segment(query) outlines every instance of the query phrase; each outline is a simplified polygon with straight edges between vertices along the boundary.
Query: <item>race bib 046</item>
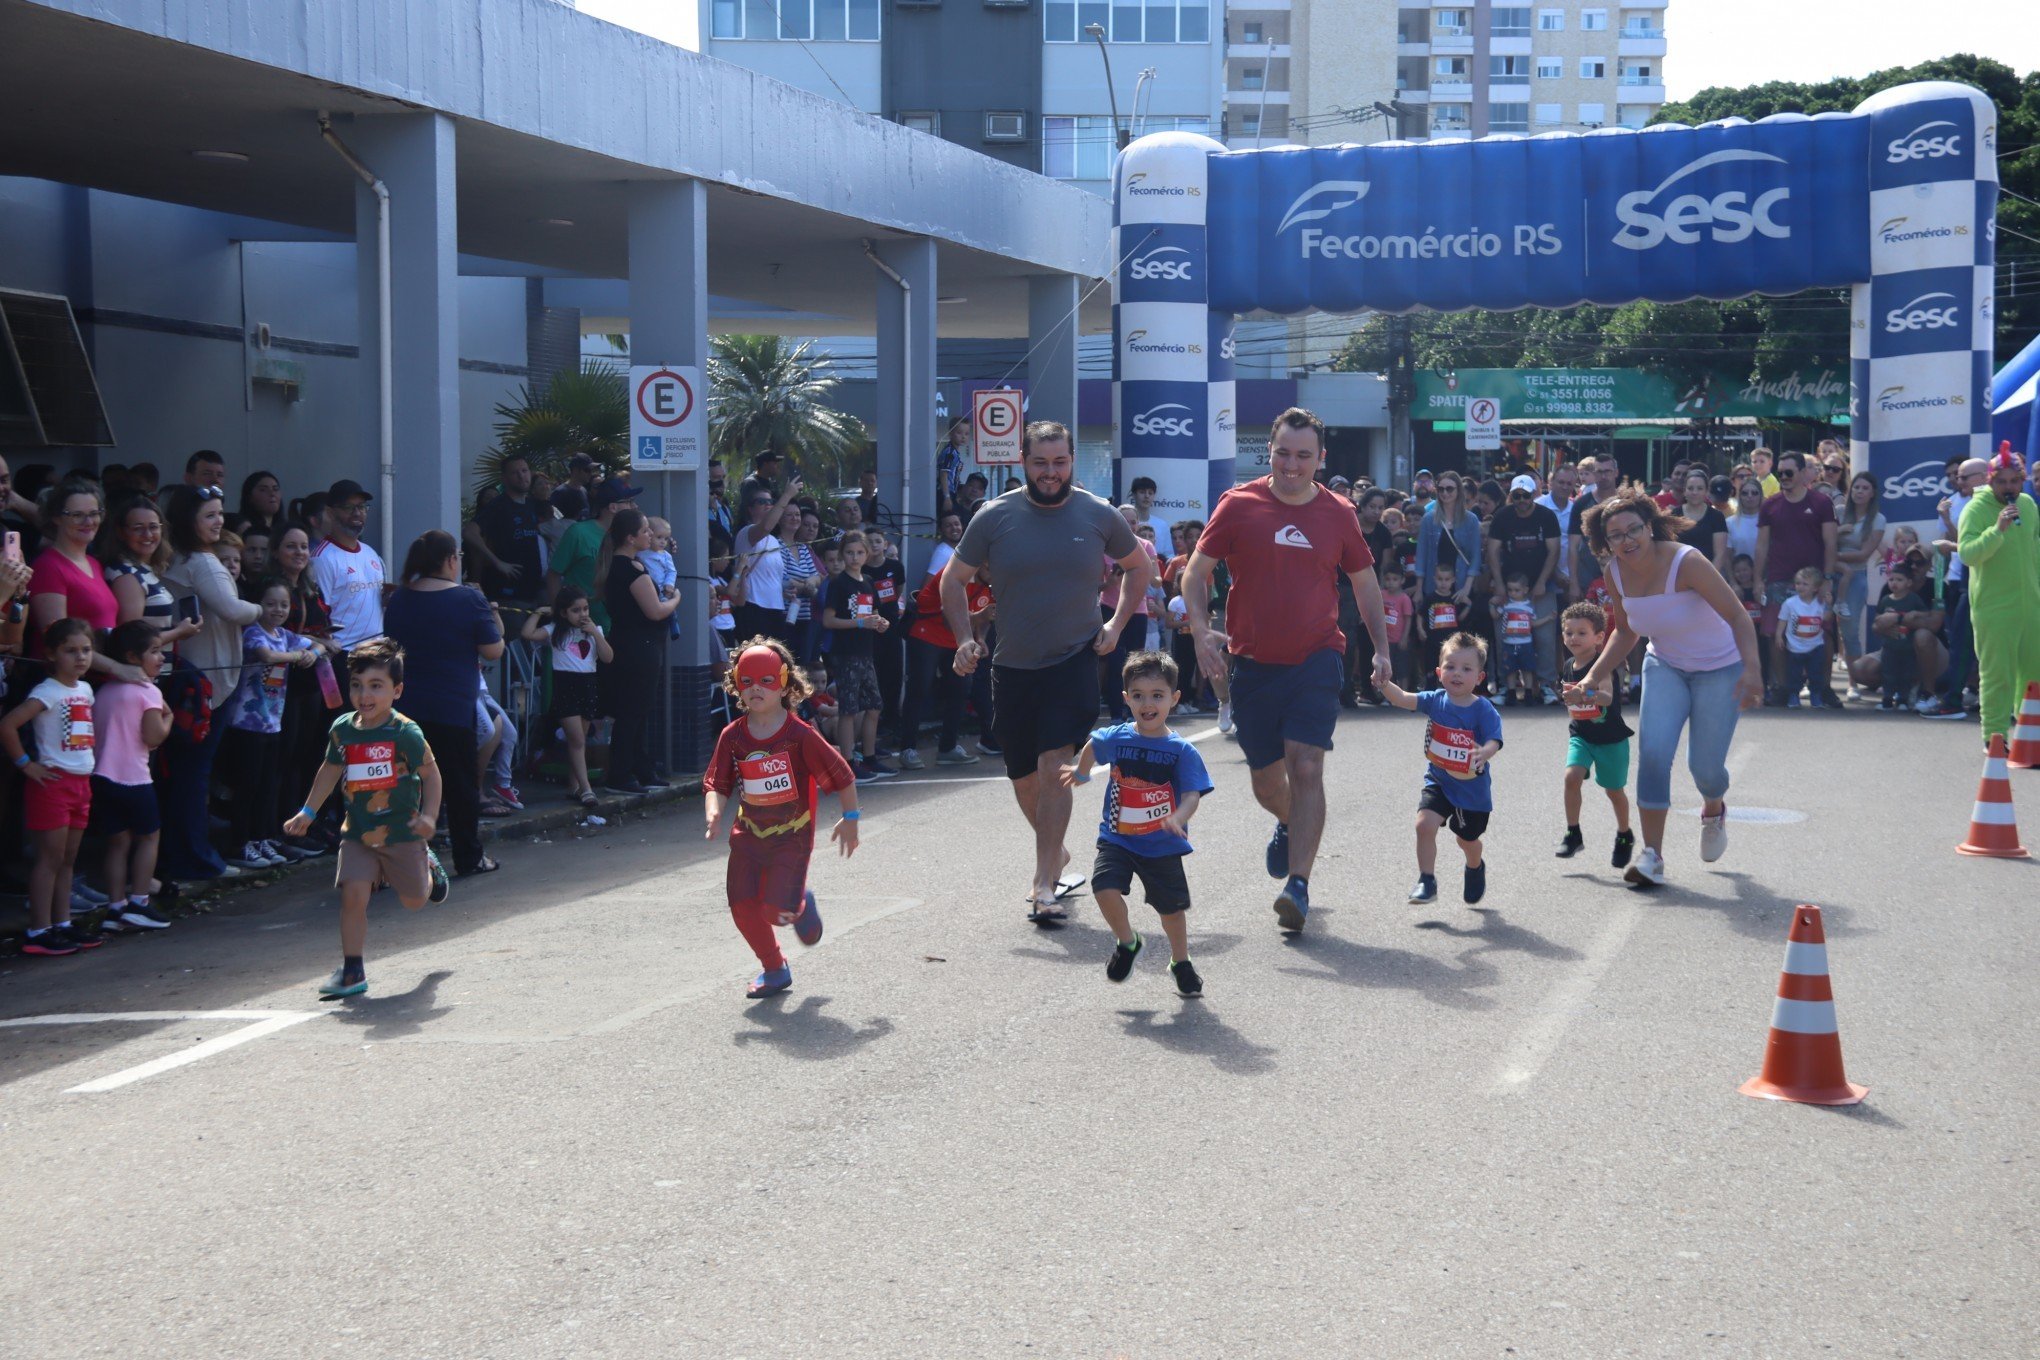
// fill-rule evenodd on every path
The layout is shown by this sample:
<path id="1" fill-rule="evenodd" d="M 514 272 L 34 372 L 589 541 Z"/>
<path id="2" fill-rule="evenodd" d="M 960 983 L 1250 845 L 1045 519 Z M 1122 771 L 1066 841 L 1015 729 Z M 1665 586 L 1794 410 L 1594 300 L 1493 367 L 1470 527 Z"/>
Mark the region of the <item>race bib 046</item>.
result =
<path id="1" fill-rule="evenodd" d="M 396 753 L 394 741 L 348 744 L 344 749 L 346 760 L 345 782 L 349 793 L 385 790 L 396 787 L 399 778 L 395 767 Z"/>
<path id="2" fill-rule="evenodd" d="M 1149 834 L 1162 830 L 1165 822 L 1175 811 L 1174 789 L 1170 784 L 1157 784 L 1123 775 L 1115 769 L 1114 780 L 1118 796 L 1118 813 L 1116 829 L 1119 834 L 1133 836 Z"/>
<path id="3" fill-rule="evenodd" d="M 758 753 L 740 759 L 741 795 L 743 803 L 756 807 L 783 805 L 793 801 L 796 795 L 790 754 L 785 752 Z"/>

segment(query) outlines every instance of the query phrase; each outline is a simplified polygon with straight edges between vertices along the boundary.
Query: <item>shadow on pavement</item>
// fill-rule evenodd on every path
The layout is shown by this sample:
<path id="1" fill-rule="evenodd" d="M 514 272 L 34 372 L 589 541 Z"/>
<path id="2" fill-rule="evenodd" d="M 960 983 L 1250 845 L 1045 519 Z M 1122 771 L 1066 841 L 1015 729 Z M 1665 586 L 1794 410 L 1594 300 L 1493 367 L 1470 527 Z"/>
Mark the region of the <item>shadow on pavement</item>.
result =
<path id="1" fill-rule="evenodd" d="M 1815 1106 L 1810 1108 L 1826 1111 L 1847 1122 L 1863 1124 L 1888 1129 L 1905 1130 L 1908 1125 L 1868 1103 L 1849 1106 Z"/>
<path id="2" fill-rule="evenodd" d="M 1100 925 L 1073 922 L 1058 927 L 1036 928 L 1034 945 L 1017 947 L 1009 951 L 1016 957 L 1096 966 L 1101 973 L 1116 944 L 1110 930 Z M 1189 937 L 1191 958 L 1195 959 L 1223 955 L 1242 942 L 1240 935 L 1224 933 L 1202 933 L 1193 929 Z M 1169 946 L 1158 925 L 1144 931 L 1135 926 L 1144 939 L 1143 958 L 1152 950 L 1159 949 L 1165 957 Z"/>
<path id="3" fill-rule="evenodd" d="M 1481 945 L 1471 953 L 1514 951 L 1553 961 L 1580 961 L 1586 956 L 1576 949 L 1556 943 L 1529 929 L 1506 922 L 1498 909 L 1474 907 L 1467 909 L 1483 919 L 1479 928 L 1467 929 L 1436 920 L 1417 923 L 1416 929 L 1436 931 L 1458 939 L 1478 940 Z"/>
<path id="4" fill-rule="evenodd" d="M 1406 950 L 1362 945 L 1324 934 L 1305 934 L 1292 937 L 1288 947 L 1319 966 L 1315 968 L 1280 968 L 1281 973 L 1360 988 L 1397 988 L 1417 991 L 1429 1000 L 1452 1009 L 1473 1011 L 1495 1009 L 1496 1001 L 1473 990 L 1496 985 L 1500 976 L 1498 969 L 1477 959 L 1480 948 L 1459 953 L 1457 968 L 1436 958 Z"/>
<path id="5" fill-rule="evenodd" d="M 821 1012 L 831 998 L 809 994 L 789 1009 L 784 993 L 753 1004 L 744 1014 L 757 1027 L 733 1034 L 733 1043 L 741 1047 L 756 1042 L 766 1043 L 795 1059 L 819 1061 L 844 1057 L 894 1032 L 892 1020 L 877 1016 L 860 1028 Z"/>
<path id="6" fill-rule="evenodd" d="M 1119 1010 L 1127 1036 L 1148 1039 L 1173 1052 L 1209 1059 L 1218 1070 L 1237 1075 L 1256 1075 L 1274 1071 L 1277 1065 L 1273 1060 L 1277 1050 L 1254 1042 L 1224 1022 L 1206 1005 L 1188 1004 L 1173 1013 L 1166 1023 L 1158 1023 L 1156 1010 Z"/>
<path id="7" fill-rule="evenodd" d="M 410 991 L 380 996 L 372 994 L 336 1002 L 335 1016 L 343 1023 L 363 1028 L 362 1038 L 380 1043 L 417 1034 L 426 1023 L 450 1014 L 452 1007 L 435 1005 L 437 988 L 452 974 L 451 970 L 439 970 L 426 974 Z"/>
<path id="8" fill-rule="evenodd" d="M 1629 889 L 1647 895 L 1653 903 L 1667 907 L 1700 908 L 1717 911 L 1736 933 L 1758 940 L 1784 945 L 1794 909 L 1803 901 L 1820 907 L 1824 934 L 1831 939 L 1863 936 L 1877 933 L 1876 928 L 1857 923 L 1855 909 L 1806 897 L 1789 897 L 1743 873 L 1715 870 L 1701 870 L 1702 877 L 1725 881 L 1735 892 L 1731 899 L 1707 896 L 1674 883 L 1649 890 Z"/>
<path id="9" fill-rule="evenodd" d="M 25 1026 L 0 1029 L 0 1088 L 80 1060 L 95 1058 L 123 1042 L 148 1037 L 178 1022 L 108 1022 L 73 1025 Z M 124 1065 L 111 1057 L 105 1070 L 81 1069 L 80 1081 L 105 1076 Z"/>

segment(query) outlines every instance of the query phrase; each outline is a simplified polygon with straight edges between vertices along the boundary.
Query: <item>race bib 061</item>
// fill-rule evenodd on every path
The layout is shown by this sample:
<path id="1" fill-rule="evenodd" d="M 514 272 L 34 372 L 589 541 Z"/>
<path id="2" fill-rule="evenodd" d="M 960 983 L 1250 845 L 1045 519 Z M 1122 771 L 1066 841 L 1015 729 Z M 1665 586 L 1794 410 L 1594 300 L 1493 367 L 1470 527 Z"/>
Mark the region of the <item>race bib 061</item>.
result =
<path id="1" fill-rule="evenodd" d="M 375 791 L 395 788 L 399 780 L 395 767 L 395 744 L 389 741 L 348 744 L 344 749 L 346 758 L 346 784 L 349 792 Z"/>

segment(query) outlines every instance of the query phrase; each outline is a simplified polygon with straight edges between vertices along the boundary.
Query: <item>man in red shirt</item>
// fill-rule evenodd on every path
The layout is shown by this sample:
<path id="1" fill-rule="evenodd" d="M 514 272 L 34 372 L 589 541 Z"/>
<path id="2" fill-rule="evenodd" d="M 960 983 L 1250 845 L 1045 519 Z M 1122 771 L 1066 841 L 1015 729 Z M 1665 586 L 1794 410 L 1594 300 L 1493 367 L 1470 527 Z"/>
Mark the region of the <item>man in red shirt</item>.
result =
<path id="1" fill-rule="evenodd" d="M 1208 673 L 1222 673 L 1227 652 L 1231 653 L 1234 717 L 1257 801 L 1277 818 L 1267 852 L 1268 873 L 1286 883 L 1274 906 L 1284 931 L 1301 931 L 1308 913 L 1308 882 L 1326 818 L 1322 765 L 1338 715 L 1345 639 L 1339 627 L 1338 574 L 1346 574 L 1374 648 L 1373 683 L 1377 688 L 1389 677 L 1389 653 L 1380 588 L 1372 557 L 1350 501 L 1315 483 L 1324 458 L 1324 424 L 1309 411 L 1293 407 L 1277 418 L 1270 435 L 1270 476 L 1237 487 L 1222 496 L 1185 569 L 1182 596 L 1201 662 Z M 1226 611 L 1229 634 L 1212 630 L 1209 616 L 1210 578 L 1219 560 L 1225 560 L 1232 580 Z"/>
<path id="2" fill-rule="evenodd" d="M 1776 458 L 1775 473 L 1782 490 L 1764 501 L 1759 512 L 1759 527 L 1754 559 L 1755 579 L 1763 588 L 1764 606 L 1759 628 L 1766 637 L 1775 634 L 1780 605 L 1793 594 L 1793 578 L 1801 568 L 1814 567 L 1825 576 L 1819 598 L 1832 604 L 1834 587 L 1839 579 L 1836 556 L 1838 531 L 1832 501 L 1824 495 L 1811 494 L 1818 479 L 1808 475 L 1806 454 L 1789 450 Z"/>

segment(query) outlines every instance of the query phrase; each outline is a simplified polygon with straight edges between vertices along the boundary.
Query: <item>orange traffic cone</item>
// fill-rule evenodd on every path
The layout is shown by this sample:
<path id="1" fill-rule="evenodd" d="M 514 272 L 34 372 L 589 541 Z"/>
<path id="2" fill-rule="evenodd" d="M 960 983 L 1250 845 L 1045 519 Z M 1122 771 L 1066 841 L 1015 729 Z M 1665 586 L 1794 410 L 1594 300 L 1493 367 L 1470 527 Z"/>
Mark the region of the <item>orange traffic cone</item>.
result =
<path id="1" fill-rule="evenodd" d="M 2040 682 L 2030 682 L 2026 687 L 2024 698 L 2012 736 L 2008 761 L 2010 767 L 2026 769 L 2040 768 Z"/>
<path id="2" fill-rule="evenodd" d="M 1966 855 L 2007 858 L 2028 858 L 2028 852 L 2020 842 L 2015 822 L 2015 812 L 2008 777 L 2006 747 L 2003 735 L 1993 735 L 1990 742 L 1967 840 L 1957 846 L 1958 852 Z"/>
<path id="3" fill-rule="evenodd" d="M 1761 1072 L 1737 1089 L 1750 1097 L 1820 1105 L 1847 1105 L 1862 1102 L 1868 1089 L 1846 1081 L 1828 972 L 1823 928 L 1818 907 L 1802 905 L 1796 908 L 1790 931 Z"/>

